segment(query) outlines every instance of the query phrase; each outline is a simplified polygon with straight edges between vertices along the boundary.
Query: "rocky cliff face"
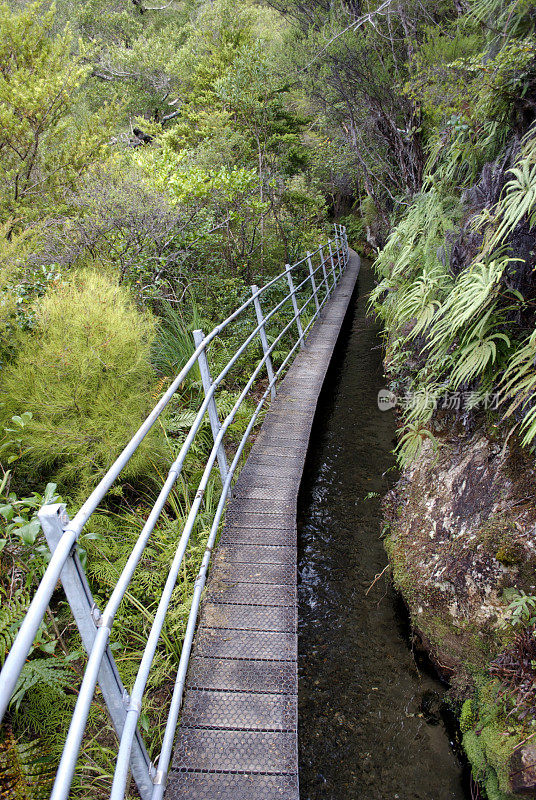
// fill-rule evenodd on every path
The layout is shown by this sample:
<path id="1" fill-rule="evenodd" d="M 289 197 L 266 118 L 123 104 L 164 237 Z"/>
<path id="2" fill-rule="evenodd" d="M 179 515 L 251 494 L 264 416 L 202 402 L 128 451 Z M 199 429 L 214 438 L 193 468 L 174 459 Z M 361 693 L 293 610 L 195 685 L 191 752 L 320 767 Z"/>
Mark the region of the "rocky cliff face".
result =
<path id="1" fill-rule="evenodd" d="M 386 543 L 395 583 L 407 602 L 416 633 L 439 669 L 451 682 L 453 696 L 460 706 L 464 747 L 473 765 L 473 775 L 479 778 L 491 800 L 536 796 L 536 722 L 535 718 L 536 652 L 530 602 L 523 601 L 522 591 L 529 596 L 536 594 L 536 473 L 534 459 L 520 449 L 513 437 L 508 440 L 492 436 L 483 429 L 468 437 L 452 433 L 443 437 L 438 452 L 429 443 L 384 501 L 389 528 Z M 518 625 L 512 625 L 516 599 L 525 616 Z"/>

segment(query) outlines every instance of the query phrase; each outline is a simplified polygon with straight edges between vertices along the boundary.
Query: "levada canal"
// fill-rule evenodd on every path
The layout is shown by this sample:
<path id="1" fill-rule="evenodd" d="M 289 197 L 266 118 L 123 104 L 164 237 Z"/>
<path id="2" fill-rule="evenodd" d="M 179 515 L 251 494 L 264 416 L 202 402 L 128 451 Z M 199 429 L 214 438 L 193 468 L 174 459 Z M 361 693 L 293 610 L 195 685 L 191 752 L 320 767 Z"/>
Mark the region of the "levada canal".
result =
<path id="1" fill-rule="evenodd" d="M 308 459 L 299 499 L 299 696 L 300 800 L 464 800 L 470 796 L 465 787 L 464 770 L 456 755 L 441 706 L 444 688 L 430 672 L 419 667 L 409 644 L 407 620 L 400 601 L 384 576 L 373 583 L 387 562 L 381 539 L 382 520 L 378 495 L 383 495 L 396 478 L 392 449 L 395 430 L 393 413 L 378 410 L 377 393 L 385 385 L 378 325 L 367 314 L 367 295 L 374 284 L 370 266 L 365 263 L 325 385 L 315 420 Z"/>

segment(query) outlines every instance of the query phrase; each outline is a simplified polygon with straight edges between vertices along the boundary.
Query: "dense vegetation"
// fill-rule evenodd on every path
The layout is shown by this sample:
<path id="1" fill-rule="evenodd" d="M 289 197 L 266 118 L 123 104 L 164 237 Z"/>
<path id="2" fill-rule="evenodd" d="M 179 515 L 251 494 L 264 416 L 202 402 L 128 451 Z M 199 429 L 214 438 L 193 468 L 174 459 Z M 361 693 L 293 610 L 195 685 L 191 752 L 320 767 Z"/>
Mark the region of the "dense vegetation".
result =
<path id="1" fill-rule="evenodd" d="M 250 282 L 261 282 L 325 238 L 329 217 L 344 218 L 356 246 L 376 255 L 379 283 L 371 301 L 385 323 L 388 367 L 395 393 L 411 398 L 401 411 L 400 462 L 410 466 L 425 442 L 438 446 L 438 425 L 461 424 L 469 434 L 479 423 L 516 430 L 527 449 L 536 437 L 534 285 L 536 204 L 536 57 L 534 0 L 385 0 L 381 2 L 177 0 L 159 5 L 138 0 L 38 3 L 15 1 L 0 7 L 0 264 L 1 460 L 0 660 L 4 659 L 48 556 L 34 513 L 44 500 L 59 496 L 75 510 L 192 350 L 190 330 L 211 327 L 248 294 Z M 83 655 L 67 610 L 58 600 L 47 616 L 17 688 L 0 748 L 9 792 L 20 799 L 46 794 L 82 669 Z M 124 542 L 136 537 L 164 463 L 172 457 L 200 391 L 195 379 L 183 387 L 162 428 L 148 440 L 80 544 L 96 599 L 105 598 L 124 559 Z M 158 565 L 168 562 L 191 499 L 188 477 L 198 474 L 204 452 L 197 452 L 166 510 L 132 590 L 133 607 L 122 609 L 113 646 L 125 683 L 129 685 L 163 580 Z M 164 639 L 144 721 L 156 722 L 167 699 L 205 530 L 201 521 L 177 595 L 170 635 Z M 83 797 L 103 797 L 113 767 L 112 736 L 101 708 L 95 706 L 84 750 Z M 225 387 L 230 404 L 236 387 L 230 379 Z M 213 485 L 203 512 L 210 520 Z"/>
<path id="2" fill-rule="evenodd" d="M 535 794 L 528 764 L 533 763 L 536 710 L 534 699 L 534 589 L 533 530 L 528 517 L 511 509 L 528 501 L 525 513 L 530 516 L 533 500 L 498 501 L 504 486 L 517 486 L 522 495 L 531 494 L 536 426 L 535 312 L 536 222 L 536 60 L 534 3 L 514 3 L 477 0 L 442 18 L 439 25 L 425 25 L 404 77 L 402 93 L 419 108 L 419 128 L 423 159 L 419 190 L 410 197 L 395 194 L 391 229 L 374 265 L 380 279 L 370 301 L 385 325 L 387 366 L 392 390 L 399 399 L 399 461 L 404 477 L 387 504 L 387 545 L 395 582 L 406 598 L 418 630 L 440 665 L 442 656 L 452 653 L 449 670 L 458 704 L 463 702 L 462 723 L 463 744 L 481 791 L 494 800 Z M 421 496 L 428 494 L 422 481 L 447 480 L 448 473 L 462 475 L 455 488 L 461 495 L 447 499 L 438 484 L 436 501 L 445 514 L 445 526 L 439 534 L 417 523 Z M 501 477 L 488 511 L 479 489 L 478 446 L 486 452 L 490 471 Z M 462 492 L 467 482 L 481 507 L 480 525 L 471 516 L 477 508 L 460 508 Z M 458 513 L 456 531 L 446 518 Z M 434 516 L 441 531 L 441 510 Z M 474 599 L 467 598 L 473 580 Z M 487 609 L 478 621 L 478 608 Z"/>
<path id="3" fill-rule="evenodd" d="M 289 85 L 287 48 L 295 28 L 273 8 L 248 2 L 173 2 L 155 9 L 127 1 L 91 3 L 11 3 L 0 8 L 0 257 L 1 471 L 0 662 L 4 660 L 49 556 L 35 513 L 44 502 L 63 500 L 72 514 L 107 469 L 193 351 L 192 329 L 210 329 L 250 294 L 250 283 L 260 283 L 327 239 L 333 192 L 321 169 L 322 137 L 315 132 L 315 114 L 297 85 Z M 47 797 L 86 660 L 69 610 L 57 591 L 18 684 L 0 742 L 1 793 L 20 798 Z M 146 518 L 166 470 L 179 451 L 201 398 L 200 376 L 193 372 L 180 388 L 161 422 L 144 442 L 80 539 L 80 551 L 96 602 L 102 609 Z M 212 442 L 207 421 L 202 428 L 117 616 L 111 645 L 126 687 L 132 684 L 167 573 Z M 219 481 L 210 479 L 151 676 L 141 724 L 151 728 L 151 756 L 159 754 L 159 720 L 165 720 L 195 579 L 220 491 Z M 74 789 L 83 797 L 104 797 L 114 766 L 114 735 L 100 699 L 93 706 Z M 252 347 L 222 382 L 218 403 L 223 417 L 232 409 L 258 351 Z M 235 328 L 211 347 L 212 368 L 216 373 L 245 334 Z M 227 432 L 228 446 L 246 429 L 249 398 Z M 290 334 L 279 342 L 273 355 L 276 365 L 288 349 Z"/>

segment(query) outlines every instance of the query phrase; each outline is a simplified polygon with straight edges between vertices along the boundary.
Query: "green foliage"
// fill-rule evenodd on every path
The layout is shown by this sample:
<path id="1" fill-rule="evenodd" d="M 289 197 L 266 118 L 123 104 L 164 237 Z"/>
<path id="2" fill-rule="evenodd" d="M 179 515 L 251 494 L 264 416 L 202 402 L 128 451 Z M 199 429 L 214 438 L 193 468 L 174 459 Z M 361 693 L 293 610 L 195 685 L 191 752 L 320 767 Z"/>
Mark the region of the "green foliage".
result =
<path id="1" fill-rule="evenodd" d="M 446 233 L 454 228 L 460 214 L 459 201 L 451 195 L 443 196 L 437 189 L 433 188 L 418 195 L 409 208 L 407 213 L 392 232 L 386 245 L 378 257 L 375 267 L 382 277 L 391 278 L 410 279 L 417 276 L 420 270 L 424 268 L 437 267 L 439 260 L 437 250 L 444 241 Z M 376 295 L 387 289 L 387 285 L 376 291 Z"/>
<path id="2" fill-rule="evenodd" d="M 34 491 L 31 496 L 20 498 L 13 492 L 9 492 L 0 506 L 0 515 L 2 519 L 6 539 L 0 539 L 0 553 L 6 546 L 6 555 L 8 550 L 13 558 L 20 557 L 24 552 L 24 582 L 26 586 L 32 586 L 35 577 L 40 577 L 48 561 L 49 551 L 42 538 L 37 513 L 42 506 L 49 503 L 60 502 L 61 498 L 56 493 L 56 484 L 48 483 L 42 495 Z M 0 502 L 4 486 L 11 476 L 6 472 L 3 483 L 0 487 Z"/>
<path id="3" fill-rule="evenodd" d="M 511 797 L 509 779 L 510 759 L 513 752 L 526 735 L 512 724 L 508 725 L 508 715 L 499 683 L 483 674 L 478 674 L 476 678 L 475 690 L 472 698 L 463 704 L 460 720 L 463 736 L 463 747 L 470 762 L 474 779 L 485 788 L 488 797 L 503 800 Z"/>
<path id="4" fill-rule="evenodd" d="M 531 228 L 536 224 L 536 129 L 533 125 L 523 139 L 520 155 L 515 165 L 510 169 L 508 174 L 512 176 L 506 184 L 504 193 L 492 216 L 483 211 L 481 217 L 480 224 L 488 224 L 492 230 L 486 239 L 485 251 L 489 252 L 498 247 L 507 240 L 521 221 L 526 220 Z"/>
<path id="5" fill-rule="evenodd" d="M 29 605 L 29 599 L 26 594 L 20 593 L 14 597 L 10 605 L 3 604 L 0 608 L 0 664 L 3 664 L 20 627 L 21 621 Z"/>
<path id="6" fill-rule="evenodd" d="M 48 658 L 36 658 L 28 661 L 23 667 L 10 703 L 16 711 L 20 708 L 21 703 L 25 696 L 34 688 L 38 686 L 39 696 L 43 698 L 44 704 L 43 711 L 51 700 L 61 701 L 65 696 L 65 689 L 70 687 L 72 683 L 72 673 L 66 669 L 60 667 L 58 659 L 52 656 Z M 36 718 L 32 720 L 34 727 L 43 727 L 47 729 L 49 725 L 49 721 L 41 719 L 36 714 Z"/>
<path id="7" fill-rule="evenodd" d="M 503 377 L 503 385 L 504 397 L 510 404 L 505 414 L 508 418 L 518 409 L 522 409 L 522 428 L 524 432 L 523 444 L 528 445 L 536 438 L 536 408 L 532 401 L 536 387 L 536 370 L 535 366 L 536 352 L 536 330 L 530 336 L 518 349 L 510 361 Z"/>
<path id="8" fill-rule="evenodd" d="M 405 331 L 400 338 L 401 342 L 417 337 L 426 332 L 438 317 L 441 306 L 448 296 L 453 283 L 447 267 L 438 257 L 438 251 L 448 231 L 452 229 L 459 214 L 458 203 L 450 197 L 442 198 L 435 189 L 416 197 L 407 214 L 395 229 L 374 265 L 382 279 L 371 294 L 370 303 L 374 306 L 390 331 Z M 401 363 L 405 362 L 405 357 L 401 355 Z M 394 352 L 393 357 L 396 363 L 397 356 Z"/>
<path id="9" fill-rule="evenodd" d="M 474 716 L 473 703 L 471 699 L 466 699 L 463 704 L 460 715 L 459 722 L 461 732 L 464 734 L 473 728 L 475 720 Z"/>
<path id="10" fill-rule="evenodd" d="M 61 482 L 79 490 L 93 484 L 115 458 L 139 426 L 150 407 L 154 377 L 150 364 L 150 350 L 154 335 L 154 321 L 151 316 L 136 309 L 127 291 L 103 275 L 91 271 L 74 275 L 70 283 L 59 285 L 47 293 L 37 312 L 35 329 L 24 341 L 15 363 L 6 369 L 4 377 L 6 403 L 1 415 L 8 420 L 14 412 L 31 411 L 32 417 L 22 432 L 24 454 L 21 463 L 46 472 L 53 469 Z M 160 446 L 155 434 L 146 439 L 127 468 L 126 477 L 143 476 L 151 471 L 151 461 L 157 457 Z"/>
<path id="11" fill-rule="evenodd" d="M 0 49 L 0 172 L 5 190 L 0 205 L 0 355 L 2 362 L 3 427 L 0 519 L 2 523 L 0 645 L 5 655 L 48 554 L 35 518 L 38 506 L 56 496 L 56 483 L 76 497 L 89 489 L 128 441 L 171 376 L 177 373 L 193 351 L 192 328 L 209 328 L 249 295 L 250 286 L 321 242 L 327 210 L 349 209 L 358 197 L 361 217 L 352 233 L 379 248 L 390 225 L 393 232 L 376 263 L 380 281 L 371 299 L 387 329 L 389 367 L 399 390 L 416 393 L 416 402 L 402 414 L 399 462 L 408 466 L 424 446 L 438 449 L 431 394 L 454 390 L 484 392 L 501 381 L 509 415 L 520 421 L 528 444 L 536 434 L 534 405 L 536 344 L 529 283 L 515 248 L 520 228 L 530 235 L 534 226 L 535 136 L 526 136 L 503 191 L 487 204 L 474 203 L 469 190 L 487 161 L 500 157 L 512 132 L 525 133 L 534 93 L 533 1 L 471 0 L 468 14 L 448 3 L 399 3 L 396 14 L 377 15 L 357 31 L 348 30 L 348 8 L 339 3 L 283 3 L 283 15 L 254 1 L 174 2 L 155 9 L 142 2 L 93 0 L 80 4 L 59 0 L 56 15 L 41 3 L 12 12 L 4 7 Z M 162 427 L 144 441 L 111 502 L 93 519 L 82 550 L 95 599 L 103 605 L 146 518 L 164 437 L 175 455 L 183 443 L 202 391 L 194 371 L 160 420 Z M 166 575 L 212 440 L 206 420 L 117 616 L 111 642 L 124 681 L 131 684 Z M 77 638 L 55 597 L 20 681 L 10 713 L 16 736 L 8 747 L 15 755 L 31 735 L 61 739 L 82 665 Z M 194 582 L 220 486 L 217 479 L 209 485 L 159 649 L 141 724 L 158 723 L 180 650 Z M 93 765 L 77 775 L 77 796 L 101 797 L 113 766 L 110 731 L 96 707 L 84 756 Z M 495 738 L 497 716 L 485 720 L 489 735 L 477 735 L 471 723 L 484 720 L 484 701 L 476 700 L 465 716 L 467 746 L 482 763 L 489 792 L 503 791 Z M 221 417 L 231 413 L 246 372 L 261 355 L 257 342 L 226 377 L 217 401 Z M 246 331 L 239 325 L 214 341 L 209 354 L 215 375 Z M 247 424 L 249 401 L 236 416 L 225 443 L 231 450 Z M 290 333 L 273 354 L 276 365 L 285 357 Z M 458 235 L 469 241 L 460 266 Z"/>
<path id="12" fill-rule="evenodd" d="M 438 126 L 442 126 L 448 118 L 460 113 L 461 94 L 463 96 L 464 108 L 467 108 L 467 99 L 475 90 L 473 76 L 463 65 L 463 60 L 481 52 L 485 39 L 480 31 L 474 30 L 466 32 L 455 26 L 426 25 L 423 30 L 424 38 L 414 57 L 412 74 L 405 86 L 405 92 L 416 101 L 420 102 L 422 110 L 425 114 L 427 127 L 430 133 Z"/>
<path id="13" fill-rule="evenodd" d="M 434 451 L 437 451 L 439 444 L 431 431 L 426 428 L 414 423 L 409 422 L 400 437 L 397 449 L 397 460 L 401 468 L 408 466 L 417 458 L 421 451 L 424 442 L 430 442 Z"/>
<path id="14" fill-rule="evenodd" d="M 41 0 L 23 11 L 13 12 L 4 4 L 0 9 L 3 24 L 0 33 L 0 179 L 4 188 L 0 204 L 0 222 L 10 221 L 12 226 L 19 225 L 18 218 L 36 218 L 54 202 L 58 202 L 67 185 L 72 187 L 91 161 L 100 157 L 110 133 L 109 120 L 111 109 L 105 108 L 88 117 L 73 115 L 73 98 L 89 70 L 71 52 L 72 36 L 68 28 L 59 36 L 53 36 L 54 8 L 47 10 Z"/>
<path id="15" fill-rule="evenodd" d="M 463 734 L 463 747 L 465 751 L 472 768 L 473 775 L 477 782 L 484 785 L 488 800 L 507 800 L 505 793 L 501 792 L 499 788 L 497 777 L 493 769 L 486 764 L 486 754 L 481 740 L 478 734 L 471 730 Z"/>
<path id="16" fill-rule="evenodd" d="M 303 136 L 304 119 L 288 104 L 288 89 L 282 87 L 271 58 L 278 47 L 274 33 L 263 27 L 261 36 L 254 37 L 260 19 L 266 13 L 247 4 L 237 6 L 224 0 L 202 7 L 184 45 L 177 53 L 175 63 L 182 82 L 181 107 L 173 126 L 163 132 L 158 125 L 150 128 L 161 146 L 138 151 L 134 156 L 151 184 L 166 192 L 174 206 L 197 214 L 196 224 L 184 244 L 196 247 L 195 260 L 213 271 L 237 273 L 250 282 L 256 272 L 273 271 L 315 241 L 325 212 L 324 199 L 307 174 L 310 153 Z"/>
<path id="17" fill-rule="evenodd" d="M 350 244 L 354 249 L 364 237 L 365 233 L 365 227 L 362 218 L 356 214 L 350 214 L 341 218 L 341 224 L 345 225 Z"/>
<path id="18" fill-rule="evenodd" d="M 515 286 L 524 273 L 524 259 L 517 256 L 510 243 L 520 226 L 534 227 L 533 213 L 536 201 L 532 187 L 534 164 L 534 131 L 532 127 L 525 137 L 518 157 L 506 178 L 503 194 L 497 205 L 474 214 L 464 228 L 480 245 L 480 249 L 457 275 L 449 267 L 447 241 L 457 218 L 457 210 L 444 217 L 449 201 L 441 198 L 438 188 L 431 189 L 413 202 L 405 216 L 394 230 L 375 265 L 382 279 L 370 297 L 388 329 L 390 338 L 388 354 L 390 368 L 396 380 L 403 383 L 407 390 L 423 397 L 430 392 L 442 393 L 469 389 L 478 394 L 495 391 L 502 385 L 501 399 L 508 402 L 506 416 L 518 415 L 524 433 L 523 444 L 530 444 L 536 434 L 536 418 L 532 395 L 536 385 L 534 363 L 536 340 L 532 332 L 523 339 L 515 314 L 526 313 L 527 299 Z M 413 425 L 427 424 L 433 415 L 433 406 L 424 402 L 415 402 L 405 418 Z M 418 452 L 418 433 L 411 428 L 404 431 L 403 464 Z"/>
<path id="19" fill-rule="evenodd" d="M 527 594 L 522 590 L 514 594 L 507 608 L 507 619 L 509 624 L 514 627 L 528 627 L 536 624 L 536 596 Z"/>
<path id="20" fill-rule="evenodd" d="M 38 237 L 37 229 L 30 227 L 18 234 L 13 232 L 11 221 L 0 225 L 0 365 L 11 359 L 17 347 L 19 330 L 31 327 L 33 320 L 33 303 L 35 298 L 42 295 L 52 280 L 57 278 L 56 270 L 49 270 L 41 265 L 26 269 L 24 262 L 29 253 L 35 248 Z"/>
<path id="21" fill-rule="evenodd" d="M 127 595 L 118 612 L 112 633 L 112 650 L 125 685 L 129 688 L 134 680 L 165 581 L 187 517 L 211 442 L 208 428 L 206 439 L 189 453 L 184 472 L 169 499 L 168 510 L 163 513 L 153 533 L 129 588 Z M 174 679 L 190 607 L 194 583 L 205 549 L 206 542 L 219 496 L 219 489 L 215 481 L 210 481 L 204 497 L 204 507 L 198 516 L 188 547 L 186 557 L 177 582 L 154 664 L 150 675 L 148 691 L 144 699 L 143 724 L 150 724 L 152 735 L 147 744 L 153 757 L 158 754 L 167 709 L 162 703 L 163 693 L 167 692 Z M 102 607 L 110 593 L 141 531 L 143 520 L 137 512 L 93 515 L 90 524 L 92 533 L 98 537 L 88 541 L 88 564 L 87 573 L 97 603 Z M 186 426 L 180 431 L 176 424 L 176 432 L 183 435 L 173 436 L 174 446 L 178 449 L 187 433 Z"/>
<path id="22" fill-rule="evenodd" d="M 164 377 L 171 378 L 178 374 L 185 365 L 195 350 L 192 332 L 197 329 L 203 329 L 203 321 L 194 301 L 189 310 L 190 318 L 187 322 L 182 315 L 180 307 L 176 310 L 168 303 L 163 305 L 157 331 L 152 347 L 151 360 L 158 373 Z M 191 381 L 191 373 L 187 379 Z"/>
<path id="23" fill-rule="evenodd" d="M 533 14 L 534 4 L 533 0 L 527 0 L 521 4 L 515 0 L 471 0 L 469 12 L 466 21 L 468 25 L 473 25 L 475 22 L 483 27 L 491 44 L 498 42 L 506 43 L 513 38 L 522 37 L 533 28 L 534 24 Z"/>
<path id="24" fill-rule="evenodd" d="M 0 764 L 1 786 L 2 795 L 17 800 L 46 800 L 49 796 L 52 789 L 54 775 L 53 762 L 48 751 L 43 749 L 43 745 L 38 741 L 29 742 L 15 737 L 12 729 L 5 727 L 0 740 Z"/>
<path id="25" fill-rule="evenodd" d="M 184 41 L 184 25 L 196 4 L 190 0 L 165 4 L 157 12 L 144 11 L 144 3 L 136 4 L 122 0 L 112 4 L 104 0 L 87 0 L 81 4 L 58 0 L 58 14 L 69 21 L 79 36 L 79 47 L 85 61 L 93 64 L 92 76 L 85 89 L 86 101 L 91 108 L 97 108 L 105 101 L 120 95 L 125 112 L 130 116 L 154 115 L 163 118 L 175 109 L 170 103 L 176 99 L 177 79 L 174 63 L 176 53 Z"/>
<path id="26" fill-rule="evenodd" d="M 442 25 L 426 26 L 424 39 L 413 58 L 411 75 L 404 88 L 405 92 L 422 109 L 428 159 L 426 170 L 428 180 L 441 181 L 444 186 L 466 186 L 475 179 L 485 163 L 497 158 L 506 144 L 514 126 L 524 126 L 524 96 L 532 93 L 535 81 L 535 50 L 532 36 L 527 34 L 534 26 L 529 4 L 505 3 L 493 0 L 472 3 L 472 9 L 465 17 L 448 20 Z M 498 24 L 497 19 L 503 20 L 504 28 Z"/>

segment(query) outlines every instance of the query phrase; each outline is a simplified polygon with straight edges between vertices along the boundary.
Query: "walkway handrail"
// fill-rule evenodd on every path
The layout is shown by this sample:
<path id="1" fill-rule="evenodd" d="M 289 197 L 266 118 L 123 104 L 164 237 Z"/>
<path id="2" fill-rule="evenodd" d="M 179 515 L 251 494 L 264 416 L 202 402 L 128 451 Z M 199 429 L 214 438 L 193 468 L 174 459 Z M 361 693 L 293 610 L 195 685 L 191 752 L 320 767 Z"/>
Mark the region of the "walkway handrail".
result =
<path id="1" fill-rule="evenodd" d="M 201 597 L 206 580 L 210 559 L 233 480 L 245 447 L 267 399 L 275 396 L 277 381 L 298 349 L 304 346 L 306 336 L 331 294 L 350 258 L 345 226 L 335 225 L 335 237 L 285 270 L 262 287 L 252 286 L 252 296 L 206 336 L 200 331 L 194 331 L 195 350 L 182 369 L 131 440 L 72 519 L 68 517 L 63 505 L 44 505 L 38 516 L 52 555 L 0 674 L 0 720 L 4 715 L 53 593 L 60 578 L 88 656 L 87 663 L 50 800 L 64 800 L 68 797 L 92 701 L 98 683 L 119 739 L 116 767 L 110 796 L 111 800 L 123 800 L 130 768 L 143 800 L 159 800 L 163 796 Z M 132 456 L 196 364 L 200 370 L 205 395 L 194 420 L 103 611 L 97 609 L 77 552 L 77 541 L 85 525 Z M 210 421 L 214 443 L 208 457 L 183 529 L 154 618 L 131 694 L 126 693 L 109 646 L 112 625 L 155 526 L 181 473 L 192 444 L 207 415 Z M 176 582 L 206 489 L 216 463 L 219 467 L 222 489 L 197 577 L 173 693 L 157 768 L 150 761 L 138 725 L 145 690 Z M 224 420 L 220 422 L 215 398 L 218 387 L 257 337 L 261 343 L 263 355 Z M 251 307 L 255 310 L 256 324 L 213 381 L 207 356 L 208 345 Z M 264 370 L 268 381 L 228 467 L 224 437 L 256 380 Z M 299 335 L 276 370 L 273 365 L 274 352 L 283 342 L 295 325 Z M 264 315 L 260 301 L 272 287 L 284 288 L 286 282 L 289 291 Z M 290 318 L 268 342 L 267 325 L 277 323 L 277 315 L 288 308 L 289 300 L 292 307 Z M 305 277 L 293 282 L 301 266 Z M 320 262 L 315 268 L 313 262 L 318 255 Z"/>

